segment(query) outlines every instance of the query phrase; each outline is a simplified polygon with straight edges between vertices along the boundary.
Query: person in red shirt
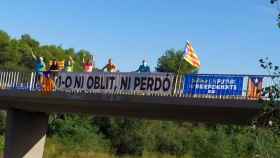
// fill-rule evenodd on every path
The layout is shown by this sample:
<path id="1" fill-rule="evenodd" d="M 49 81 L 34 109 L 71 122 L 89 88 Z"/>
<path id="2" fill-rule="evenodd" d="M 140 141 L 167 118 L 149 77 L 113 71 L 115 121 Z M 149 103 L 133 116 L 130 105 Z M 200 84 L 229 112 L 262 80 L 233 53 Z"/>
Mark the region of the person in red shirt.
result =
<path id="1" fill-rule="evenodd" d="M 93 59 L 88 59 L 85 61 L 83 57 L 83 66 L 84 72 L 92 72 L 92 71 L 94 68 Z"/>

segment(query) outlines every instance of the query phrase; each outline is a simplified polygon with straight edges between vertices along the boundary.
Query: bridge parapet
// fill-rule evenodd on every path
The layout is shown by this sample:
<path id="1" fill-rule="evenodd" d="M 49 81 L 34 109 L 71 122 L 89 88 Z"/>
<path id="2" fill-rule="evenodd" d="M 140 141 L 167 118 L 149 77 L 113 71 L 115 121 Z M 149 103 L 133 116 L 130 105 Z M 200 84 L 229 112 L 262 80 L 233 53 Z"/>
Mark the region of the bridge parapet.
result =
<path id="1" fill-rule="evenodd" d="M 177 75 L 170 73 L 107 73 L 103 72 L 83 73 L 67 73 L 61 72 L 51 79 L 55 86 L 54 89 L 48 89 L 48 94 L 56 91 L 60 92 L 76 94 L 94 94 L 127 95 L 154 96 L 166 96 L 191 98 L 236 99 L 250 100 L 267 99 L 267 96 L 262 96 L 261 92 L 263 87 L 268 87 L 274 84 L 273 80 L 275 77 L 279 78 L 279 76 L 263 75 L 245 75 L 223 74 L 193 74 L 184 76 L 182 75 Z M 0 90 L 21 91 L 25 93 L 32 92 L 39 92 L 46 91 L 43 87 L 47 85 L 38 81 L 36 72 L 22 72 L 0 71 Z"/>

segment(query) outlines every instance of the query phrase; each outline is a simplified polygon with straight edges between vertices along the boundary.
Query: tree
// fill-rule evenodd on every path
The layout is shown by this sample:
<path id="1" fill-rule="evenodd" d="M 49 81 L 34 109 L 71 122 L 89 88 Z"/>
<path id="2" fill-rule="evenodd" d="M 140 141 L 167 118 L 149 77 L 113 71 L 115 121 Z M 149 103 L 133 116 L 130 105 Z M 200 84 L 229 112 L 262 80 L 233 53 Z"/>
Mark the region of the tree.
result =
<path id="1" fill-rule="evenodd" d="M 65 49 L 61 46 L 53 45 L 41 45 L 38 41 L 27 34 L 22 35 L 20 39 L 15 39 L 11 38 L 6 32 L 0 30 L 0 69 L 5 70 L 21 71 L 25 70 L 31 71 L 34 67 L 34 60 L 31 55 L 31 51 L 37 56 L 42 56 L 47 64 L 49 60 L 67 60 L 71 55 L 75 62 L 74 67 L 74 71 L 78 71 L 78 72 L 82 71 L 82 60 L 83 56 L 90 57 L 90 53 L 86 50 L 82 50 L 76 53 L 73 48 Z"/>
<path id="2" fill-rule="evenodd" d="M 9 53 L 7 51 L 9 45 L 10 39 L 9 35 L 5 32 L 0 30 L 0 64 L 3 65 L 9 60 Z"/>
<path id="3" fill-rule="evenodd" d="M 71 149 L 73 151 L 84 151 L 88 152 L 93 150 L 99 150 L 108 149 L 108 146 L 110 146 L 109 142 L 104 139 L 102 135 L 98 134 L 97 133 L 97 129 L 93 126 L 91 124 L 91 116 L 83 114 L 84 115 L 74 114 L 68 114 L 63 116 L 65 117 L 63 118 L 55 118 L 54 115 L 51 115 L 51 120 L 48 126 L 48 131 L 47 135 L 50 137 L 56 138 L 58 141 L 62 143 L 64 147 Z"/>
<path id="4" fill-rule="evenodd" d="M 262 92 L 264 97 L 268 98 L 268 100 L 263 101 L 263 112 L 256 118 L 255 122 L 258 126 L 270 128 L 276 134 L 280 135 L 280 101 L 279 103 L 280 95 L 280 71 L 279 66 L 277 66 L 273 65 L 271 61 L 267 58 L 259 60 L 260 64 L 261 67 L 266 70 L 269 75 L 271 75 L 270 80 L 271 78 L 272 83 L 273 84 L 268 86 L 264 88 L 263 88 Z"/>
<path id="5" fill-rule="evenodd" d="M 96 117 L 93 119 L 93 123 L 97 128 L 100 135 L 100 132 L 103 136 L 111 141 L 111 147 L 114 153 L 118 155 L 123 155 L 127 154 L 136 155 L 142 155 L 144 150 L 144 137 L 143 133 L 144 125 L 144 121 L 136 119 L 124 118 L 116 118 L 100 117 Z"/>
<path id="6" fill-rule="evenodd" d="M 280 29 L 280 13 L 279 0 L 270 0 L 270 2 L 272 5 L 276 5 L 278 12 L 279 12 L 277 18 L 277 24 Z"/>
<path id="7" fill-rule="evenodd" d="M 5 32 L 1 30 L 0 31 L 0 50 L 3 50 L 4 49 L 9 45 L 10 39 L 9 35 Z"/>
<path id="8" fill-rule="evenodd" d="M 34 39 L 28 34 L 23 34 L 21 37 L 20 41 L 23 42 L 24 42 L 34 49 L 39 47 L 40 45 L 40 43 Z"/>
<path id="9" fill-rule="evenodd" d="M 190 64 L 183 60 L 183 62 L 182 60 L 182 58 L 184 51 L 180 50 L 170 49 L 166 51 L 164 55 L 159 58 L 158 61 L 156 69 L 159 72 L 177 72 L 179 68 L 180 62 L 182 62 L 182 63 L 180 73 L 181 74 L 195 73 L 198 72 L 198 69 L 196 69 L 190 65 Z"/>

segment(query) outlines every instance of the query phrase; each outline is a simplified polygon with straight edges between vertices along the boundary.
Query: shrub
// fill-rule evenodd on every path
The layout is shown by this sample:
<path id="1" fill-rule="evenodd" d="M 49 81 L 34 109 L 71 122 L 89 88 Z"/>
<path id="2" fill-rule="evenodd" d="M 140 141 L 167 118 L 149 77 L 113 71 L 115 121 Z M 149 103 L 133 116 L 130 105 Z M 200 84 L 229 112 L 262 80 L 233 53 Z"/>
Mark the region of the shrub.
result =
<path id="1" fill-rule="evenodd" d="M 118 155 L 124 155 L 128 154 L 135 155 L 142 155 L 144 150 L 144 136 L 142 132 L 141 131 L 143 128 L 143 121 L 135 119 L 119 118 L 112 118 L 96 117 L 93 122 L 94 122 L 96 127 L 97 127 L 99 132 L 105 135 L 105 138 L 109 139 L 111 142 L 111 148 L 114 153 Z"/>
<path id="2" fill-rule="evenodd" d="M 73 116 L 68 116 L 64 119 L 66 120 L 61 119 L 57 119 L 53 121 L 49 128 L 50 132 L 55 139 L 60 141 L 65 147 L 66 148 L 72 151 L 74 150 L 79 151 L 107 151 L 110 143 L 104 139 L 102 135 L 98 134 L 97 133 L 97 129 L 92 126 L 89 118 L 83 118 L 77 115 L 71 115 Z"/>

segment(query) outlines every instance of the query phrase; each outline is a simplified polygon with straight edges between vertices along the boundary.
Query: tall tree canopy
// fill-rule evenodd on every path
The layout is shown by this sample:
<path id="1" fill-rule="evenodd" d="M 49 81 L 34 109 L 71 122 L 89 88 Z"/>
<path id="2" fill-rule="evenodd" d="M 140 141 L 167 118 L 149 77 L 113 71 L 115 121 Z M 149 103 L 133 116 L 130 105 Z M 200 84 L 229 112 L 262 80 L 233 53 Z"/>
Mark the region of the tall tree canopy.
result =
<path id="1" fill-rule="evenodd" d="M 166 51 L 165 54 L 158 59 L 156 70 L 159 72 L 175 72 L 177 73 L 181 62 L 180 74 L 197 73 L 198 71 L 198 69 L 196 69 L 190 65 L 190 64 L 183 60 L 182 62 L 182 57 L 184 52 L 185 51 L 181 50 L 170 49 Z"/>
<path id="2" fill-rule="evenodd" d="M 81 63 L 83 57 L 90 57 L 90 52 L 86 50 L 81 50 L 76 52 L 73 48 L 65 49 L 60 46 L 54 45 L 41 45 L 40 42 L 33 38 L 27 34 L 23 34 L 20 39 L 14 39 L 9 36 L 6 32 L 0 30 L 0 69 L 19 71 L 29 71 L 33 70 L 34 66 L 34 60 L 31 55 L 31 51 L 35 53 L 35 55 L 44 57 L 45 62 L 56 59 L 57 60 L 66 60 L 71 55 L 75 62 L 74 67 L 74 71 L 81 71 L 82 67 Z"/>
<path id="3" fill-rule="evenodd" d="M 270 2 L 272 5 L 276 5 L 278 13 L 277 20 L 277 24 L 280 29 L 280 7 L 279 0 L 270 0 Z"/>

